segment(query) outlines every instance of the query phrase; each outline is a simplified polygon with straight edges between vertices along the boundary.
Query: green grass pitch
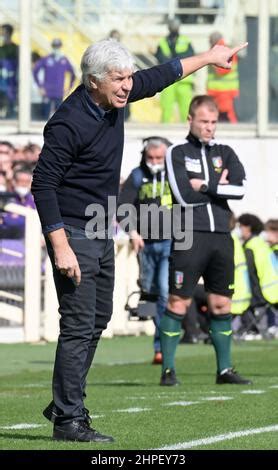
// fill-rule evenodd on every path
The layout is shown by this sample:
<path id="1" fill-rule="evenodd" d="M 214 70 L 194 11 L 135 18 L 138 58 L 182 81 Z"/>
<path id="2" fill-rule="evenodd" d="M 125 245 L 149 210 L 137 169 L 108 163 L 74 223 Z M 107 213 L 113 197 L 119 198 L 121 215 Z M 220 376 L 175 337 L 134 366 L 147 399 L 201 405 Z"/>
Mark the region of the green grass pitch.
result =
<path id="1" fill-rule="evenodd" d="M 170 448 L 214 449 L 221 450 L 250 449 L 270 450 L 278 448 L 278 340 L 233 343 L 233 361 L 236 368 L 241 374 L 253 380 L 253 386 L 215 385 L 215 360 L 212 345 L 179 345 L 176 364 L 177 374 L 182 384 L 176 387 L 159 387 L 161 367 L 151 365 L 152 353 L 152 337 L 136 337 L 119 337 L 102 340 L 96 355 L 95 363 L 89 374 L 86 404 L 93 416 L 93 426 L 101 432 L 113 435 L 115 439 L 114 444 L 74 443 L 58 443 L 51 440 L 52 425 L 40 414 L 51 398 L 51 378 L 56 344 L 34 345 L 22 344 L 0 345 L 0 450 L 75 450 L 85 449 L 136 450 Z M 236 434 L 229 437 L 229 433 L 238 433 L 246 430 L 242 435 Z M 220 434 L 222 439 L 216 440 Z"/>

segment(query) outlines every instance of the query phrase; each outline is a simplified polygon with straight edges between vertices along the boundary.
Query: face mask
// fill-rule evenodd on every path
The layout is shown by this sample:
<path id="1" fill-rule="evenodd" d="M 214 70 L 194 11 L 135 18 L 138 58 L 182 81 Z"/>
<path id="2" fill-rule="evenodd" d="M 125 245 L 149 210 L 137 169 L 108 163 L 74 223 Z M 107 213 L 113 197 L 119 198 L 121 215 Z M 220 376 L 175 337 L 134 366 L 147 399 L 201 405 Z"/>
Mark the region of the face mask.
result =
<path id="1" fill-rule="evenodd" d="M 150 171 L 153 175 L 157 174 L 159 172 L 163 171 L 165 167 L 164 164 L 165 163 L 159 164 L 153 164 L 146 162 L 146 164 Z"/>
<path id="2" fill-rule="evenodd" d="M 22 197 L 22 198 L 27 196 L 28 193 L 29 195 L 30 189 L 27 187 L 17 186 L 16 185 L 14 189 L 17 194 L 21 197 Z"/>
<path id="3" fill-rule="evenodd" d="M 232 232 L 236 236 L 241 240 L 243 240 L 242 232 L 241 228 L 237 226 L 237 228 L 236 226 Z"/>
<path id="4" fill-rule="evenodd" d="M 52 49 L 52 53 L 55 57 L 56 58 L 58 59 L 59 58 L 62 56 L 62 53 L 60 49 L 54 48 Z"/>
<path id="5" fill-rule="evenodd" d="M 7 191 L 7 187 L 4 185 L 0 184 L 0 192 L 6 192 Z"/>
<path id="6" fill-rule="evenodd" d="M 265 241 L 269 240 L 268 239 L 268 237 L 266 231 L 263 231 L 260 233 L 260 237 Z"/>

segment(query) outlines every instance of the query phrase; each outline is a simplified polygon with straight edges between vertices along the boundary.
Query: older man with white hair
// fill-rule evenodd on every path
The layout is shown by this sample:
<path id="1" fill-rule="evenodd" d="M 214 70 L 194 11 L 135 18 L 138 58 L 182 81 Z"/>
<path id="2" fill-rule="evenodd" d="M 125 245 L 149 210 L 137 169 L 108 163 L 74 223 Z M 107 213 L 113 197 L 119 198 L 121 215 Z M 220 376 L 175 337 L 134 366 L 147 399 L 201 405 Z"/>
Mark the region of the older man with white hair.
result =
<path id="1" fill-rule="evenodd" d="M 86 378 L 100 337 L 111 317 L 114 280 L 114 255 L 113 242 L 109 228 L 113 214 L 109 214 L 108 197 L 116 198 L 118 194 L 124 137 L 124 109 L 127 103 L 152 96 L 166 87 L 202 67 L 211 64 L 229 68 L 232 56 L 245 45 L 231 49 L 220 45 L 197 56 L 181 60 L 175 59 L 168 63 L 145 70 L 134 72 L 134 60 L 129 51 L 119 42 L 108 38 L 88 47 L 81 60 L 82 83 L 63 103 L 44 127 L 44 145 L 34 175 L 32 189 L 46 239 L 48 251 L 52 262 L 54 278 L 59 302 L 60 324 L 60 333 L 57 347 L 53 378 L 53 400 L 44 411 L 44 415 L 54 422 L 54 440 L 109 442 L 115 440 L 110 436 L 101 434 L 90 427 L 89 413 L 84 404 Z M 102 229 L 95 232 L 90 220 L 96 208 L 100 208 Z"/>

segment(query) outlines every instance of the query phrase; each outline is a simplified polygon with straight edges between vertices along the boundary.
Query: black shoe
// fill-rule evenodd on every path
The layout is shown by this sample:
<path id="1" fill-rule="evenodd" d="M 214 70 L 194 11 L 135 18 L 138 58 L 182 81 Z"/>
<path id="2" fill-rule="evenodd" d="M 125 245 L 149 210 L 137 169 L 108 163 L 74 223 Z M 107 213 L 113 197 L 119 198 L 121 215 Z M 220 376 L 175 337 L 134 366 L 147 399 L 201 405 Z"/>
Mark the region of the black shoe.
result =
<path id="1" fill-rule="evenodd" d="M 44 417 L 53 423 L 55 423 L 55 419 L 58 417 L 57 410 L 54 401 L 52 400 L 46 408 L 42 412 Z M 90 416 L 89 411 L 87 408 L 83 408 L 84 421 L 89 425 L 91 424 L 92 420 Z"/>
<path id="2" fill-rule="evenodd" d="M 181 344 L 197 344 L 198 342 L 198 337 L 194 335 L 191 335 L 185 334 L 181 339 L 179 342 Z"/>
<path id="3" fill-rule="evenodd" d="M 114 442 L 114 437 L 101 434 L 94 429 L 89 427 L 89 425 L 85 421 L 81 421 L 73 420 L 72 422 L 64 424 L 54 424 L 53 435 L 53 440 L 66 441 L 91 442 Z"/>
<path id="4" fill-rule="evenodd" d="M 165 386 L 172 386 L 179 385 L 180 383 L 177 379 L 176 374 L 174 369 L 166 369 L 161 376 L 160 385 Z"/>
<path id="5" fill-rule="evenodd" d="M 204 337 L 203 343 L 204 341 L 204 344 L 208 345 L 212 345 L 212 341 L 210 336 L 209 336 L 205 338 Z"/>
<path id="6" fill-rule="evenodd" d="M 56 408 L 53 399 L 46 408 L 42 411 L 44 417 L 50 421 L 54 423 L 57 416 L 56 412 Z"/>
<path id="7" fill-rule="evenodd" d="M 228 369 L 225 373 L 221 374 L 217 373 L 216 380 L 216 384 L 231 384 L 248 385 L 252 385 L 253 382 L 251 380 L 241 377 L 236 371 L 232 369 Z"/>

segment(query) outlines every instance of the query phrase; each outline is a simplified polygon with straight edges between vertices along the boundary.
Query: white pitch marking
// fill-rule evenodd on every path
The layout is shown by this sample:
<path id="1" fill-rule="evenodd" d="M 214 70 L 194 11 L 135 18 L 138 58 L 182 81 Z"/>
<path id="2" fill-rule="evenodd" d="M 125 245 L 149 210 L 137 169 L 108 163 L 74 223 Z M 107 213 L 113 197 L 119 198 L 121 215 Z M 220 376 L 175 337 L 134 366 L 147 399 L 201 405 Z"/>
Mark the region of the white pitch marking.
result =
<path id="1" fill-rule="evenodd" d="M 224 434 L 213 436 L 206 438 L 194 440 L 162 447 L 155 450 L 179 450 L 190 449 L 194 447 L 209 445 L 218 442 L 222 441 L 231 440 L 235 438 L 247 436 L 257 434 L 261 434 L 269 432 L 278 432 L 278 425 L 274 425 L 272 426 L 265 427 L 243 430 L 244 431 L 231 432 Z"/>
<path id="2" fill-rule="evenodd" d="M 240 394 L 263 394 L 266 392 L 263 390 L 245 390 L 240 392 L 242 393 Z"/>
<path id="3" fill-rule="evenodd" d="M 133 400 L 144 400 L 147 398 L 145 396 L 141 396 L 139 397 L 127 397 L 128 399 Z M 150 398 L 152 398 L 151 396 Z"/>
<path id="4" fill-rule="evenodd" d="M 130 413 L 137 413 L 145 411 L 149 411 L 152 409 L 150 408 L 141 408 L 137 407 L 139 408 L 134 407 L 134 408 L 121 409 L 117 410 L 112 410 L 115 412 L 119 412 L 119 413 L 123 412 Z"/>
<path id="5" fill-rule="evenodd" d="M 188 396 L 188 393 L 173 393 L 169 394 L 165 394 L 161 395 L 159 394 L 149 398 L 154 399 L 159 399 L 157 398 L 166 399 L 172 399 L 176 397 L 181 398 L 179 397 L 184 397 Z"/>
<path id="6" fill-rule="evenodd" d="M 123 361 L 119 360 L 120 361 L 113 361 L 105 363 L 106 366 L 124 365 L 125 365 L 142 364 L 142 360 Z"/>
<path id="7" fill-rule="evenodd" d="M 278 388 L 278 385 L 271 385 L 273 386 L 269 386 L 269 388 L 276 389 Z"/>
<path id="8" fill-rule="evenodd" d="M 171 402 L 163 405 L 166 406 L 189 406 L 194 404 L 198 404 L 201 402 L 197 401 L 178 401 L 174 402 Z"/>
<path id="9" fill-rule="evenodd" d="M 25 423 L 22 423 L 13 425 L 5 426 L 1 426 L 1 429 L 19 429 L 17 430 L 24 429 L 31 429 L 38 428 L 46 426 L 45 424 L 33 424 Z"/>
<path id="10" fill-rule="evenodd" d="M 123 379 L 120 379 L 111 381 L 113 384 L 126 384 L 127 382 L 128 381 Z M 129 379 L 128 384 L 138 384 L 141 382 L 138 380 L 130 380 Z"/>
<path id="11" fill-rule="evenodd" d="M 213 397 L 201 397 L 200 399 L 204 401 L 221 401 L 232 400 L 233 398 L 234 397 L 226 396 L 215 396 Z"/>
<path id="12" fill-rule="evenodd" d="M 176 393 L 170 394 L 160 394 L 153 396 L 148 397 L 144 396 L 132 396 L 126 397 L 127 399 L 134 400 L 146 400 L 144 399 L 153 400 L 151 399 L 156 400 L 159 398 L 166 399 L 172 399 L 177 395 L 179 396 L 177 397 L 182 397 L 188 395 L 188 393 L 180 393 L 174 394 Z"/>
<path id="13" fill-rule="evenodd" d="M 48 387 L 49 385 L 49 383 L 42 384 L 40 383 L 31 383 L 29 384 L 25 384 L 20 386 L 23 388 L 41 388 Z"/>

